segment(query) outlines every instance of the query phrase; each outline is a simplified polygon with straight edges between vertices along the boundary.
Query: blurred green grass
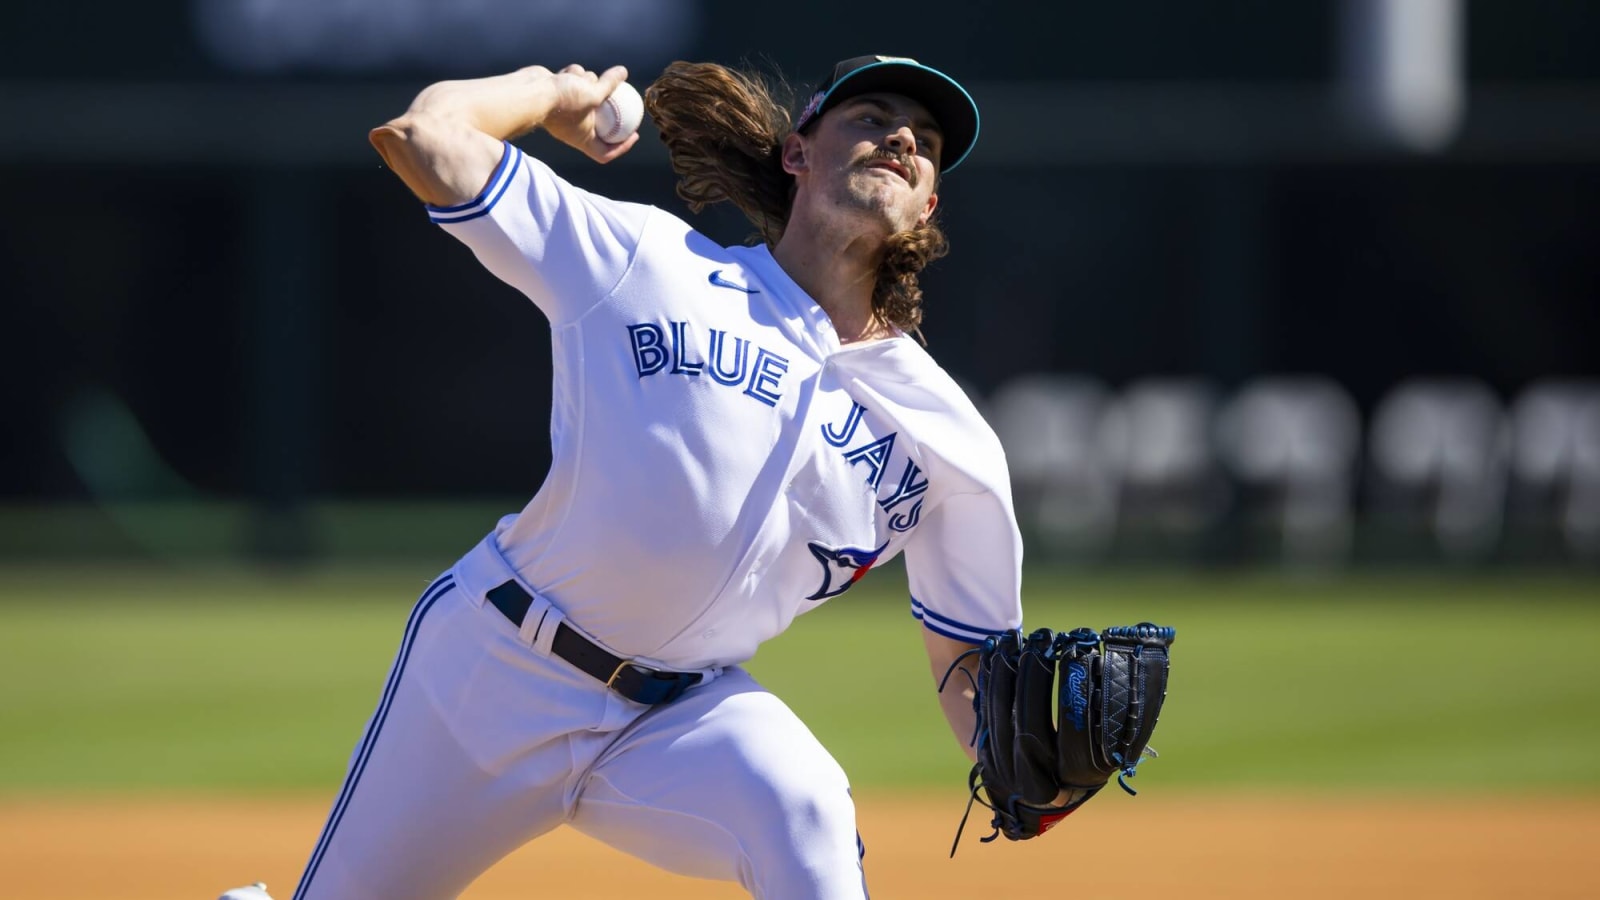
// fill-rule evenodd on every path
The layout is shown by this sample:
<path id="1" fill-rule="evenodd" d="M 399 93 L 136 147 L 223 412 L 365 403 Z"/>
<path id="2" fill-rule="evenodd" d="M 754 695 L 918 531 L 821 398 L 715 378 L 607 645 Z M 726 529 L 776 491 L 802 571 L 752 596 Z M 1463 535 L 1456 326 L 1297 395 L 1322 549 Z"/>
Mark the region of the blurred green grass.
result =
<path id="1" fill-rule="evenodd" d="M 1135 785 L 1175 790 L 1218 788 L 1531 792 L 1600 790 L 1593 749 L 1600 737 L 1600 655 L 1583 642 L 1600 630 L 1600 582 L 1593 578 L 1485 573 L 1372 573 L 1308 580 L 1267 573 L 1039 572 L 1027 574 L 1028 625 L 1064 628 L 1155 621 L 1179 628 L 1169 698 L 1155 742 L 1163 758 L 1144 767 Z M 15 568 L 0 570 L 0 792 L 333 789 L 379 693 L 411 605 L 432 573 L 396 568 L 277 573 L 245 570 Z M 892 566 L 810 615 L 764 647 L 750 668 L 809 724 L 860 786 L 960 788 L 967 763 L 937 709 L 918 627 L 907 610 L 903 572 Z"/>

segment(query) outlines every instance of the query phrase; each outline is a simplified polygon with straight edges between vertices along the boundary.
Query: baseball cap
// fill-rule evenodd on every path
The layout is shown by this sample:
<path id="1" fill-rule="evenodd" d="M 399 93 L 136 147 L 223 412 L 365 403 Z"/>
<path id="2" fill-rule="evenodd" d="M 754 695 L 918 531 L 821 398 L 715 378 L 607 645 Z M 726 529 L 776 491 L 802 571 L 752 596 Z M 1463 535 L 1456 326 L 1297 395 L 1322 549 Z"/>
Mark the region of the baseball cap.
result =
<path id="1" fill-rule="evenodd" d="M 799 116 L 795 130 L 802 133 L 824 113 L 846 99 L 868 93 L 879 92 L 899 94 L 915 100 L 928 109 L 939 126 L 944 138 L 940 172 L 950 172 L 967 157 L 976 141 L 979 130 L 979 113 L 974 101 L 962 86 L 946 74 L 906 57 L 870 55 L 851 58 L 837 63 Z"/>

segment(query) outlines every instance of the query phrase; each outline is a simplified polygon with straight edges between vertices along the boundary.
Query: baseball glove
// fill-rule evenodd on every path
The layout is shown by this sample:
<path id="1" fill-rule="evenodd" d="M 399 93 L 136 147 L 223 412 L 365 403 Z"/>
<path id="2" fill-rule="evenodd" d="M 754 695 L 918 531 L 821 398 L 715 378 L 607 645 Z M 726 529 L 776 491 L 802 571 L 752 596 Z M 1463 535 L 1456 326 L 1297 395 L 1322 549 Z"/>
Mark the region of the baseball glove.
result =
<path id="1" fill-rule="evenodd" d="M 975 707 L 977 713 L 976 762 L 968 779 L 971 796 L 960 827 L 964 828 L 974 800 L 992 809 L 994 832 L 981 840 L 988 842 L 1002 834 L 1010 840 L 1025 840 L 1041 834 L 1093 797 L 1115 775 L 1123 789 L 1135 793 L 1127 784 L 1144 756 L 1157 755 L 1147 746 L 1164 701 L 1174 629 L 1145 623 L 1134 626 L 1109 628 L 1099 634 L 1086 627 L 1059 634 L 1042 628 L 1024 637 L 1017 629 L 991 637 L 972 652 L 978 655 Z"/>

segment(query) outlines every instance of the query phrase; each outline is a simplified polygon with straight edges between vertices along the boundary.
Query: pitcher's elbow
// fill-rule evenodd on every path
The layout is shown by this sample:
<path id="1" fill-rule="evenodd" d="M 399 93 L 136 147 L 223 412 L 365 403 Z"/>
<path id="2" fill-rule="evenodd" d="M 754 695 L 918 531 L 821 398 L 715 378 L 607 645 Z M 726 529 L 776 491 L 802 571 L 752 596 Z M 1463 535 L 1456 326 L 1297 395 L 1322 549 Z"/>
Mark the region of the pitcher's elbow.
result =
<path id="1" fill-rule="evenodd" d="M 410 141 L 411 136 L 403 119 L 394 119 L 370 130 L 368 136 L 369 144 L 389 163 L 393 154 Z"/>

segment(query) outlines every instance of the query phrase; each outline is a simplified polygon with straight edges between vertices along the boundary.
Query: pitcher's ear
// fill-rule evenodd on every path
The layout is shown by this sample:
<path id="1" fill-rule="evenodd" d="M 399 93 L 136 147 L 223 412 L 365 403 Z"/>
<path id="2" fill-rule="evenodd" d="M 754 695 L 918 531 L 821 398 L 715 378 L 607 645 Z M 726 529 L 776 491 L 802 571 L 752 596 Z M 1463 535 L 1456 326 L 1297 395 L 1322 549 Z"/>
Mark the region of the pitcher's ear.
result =
<path id="1" fill-rule="evenodd" d="M 785 138 L 781 151 L 781 160 L 784 171 L 792 175 L 807 170 L 805 141 L 803 137 L 796 133 L 792 133 Z"/>

